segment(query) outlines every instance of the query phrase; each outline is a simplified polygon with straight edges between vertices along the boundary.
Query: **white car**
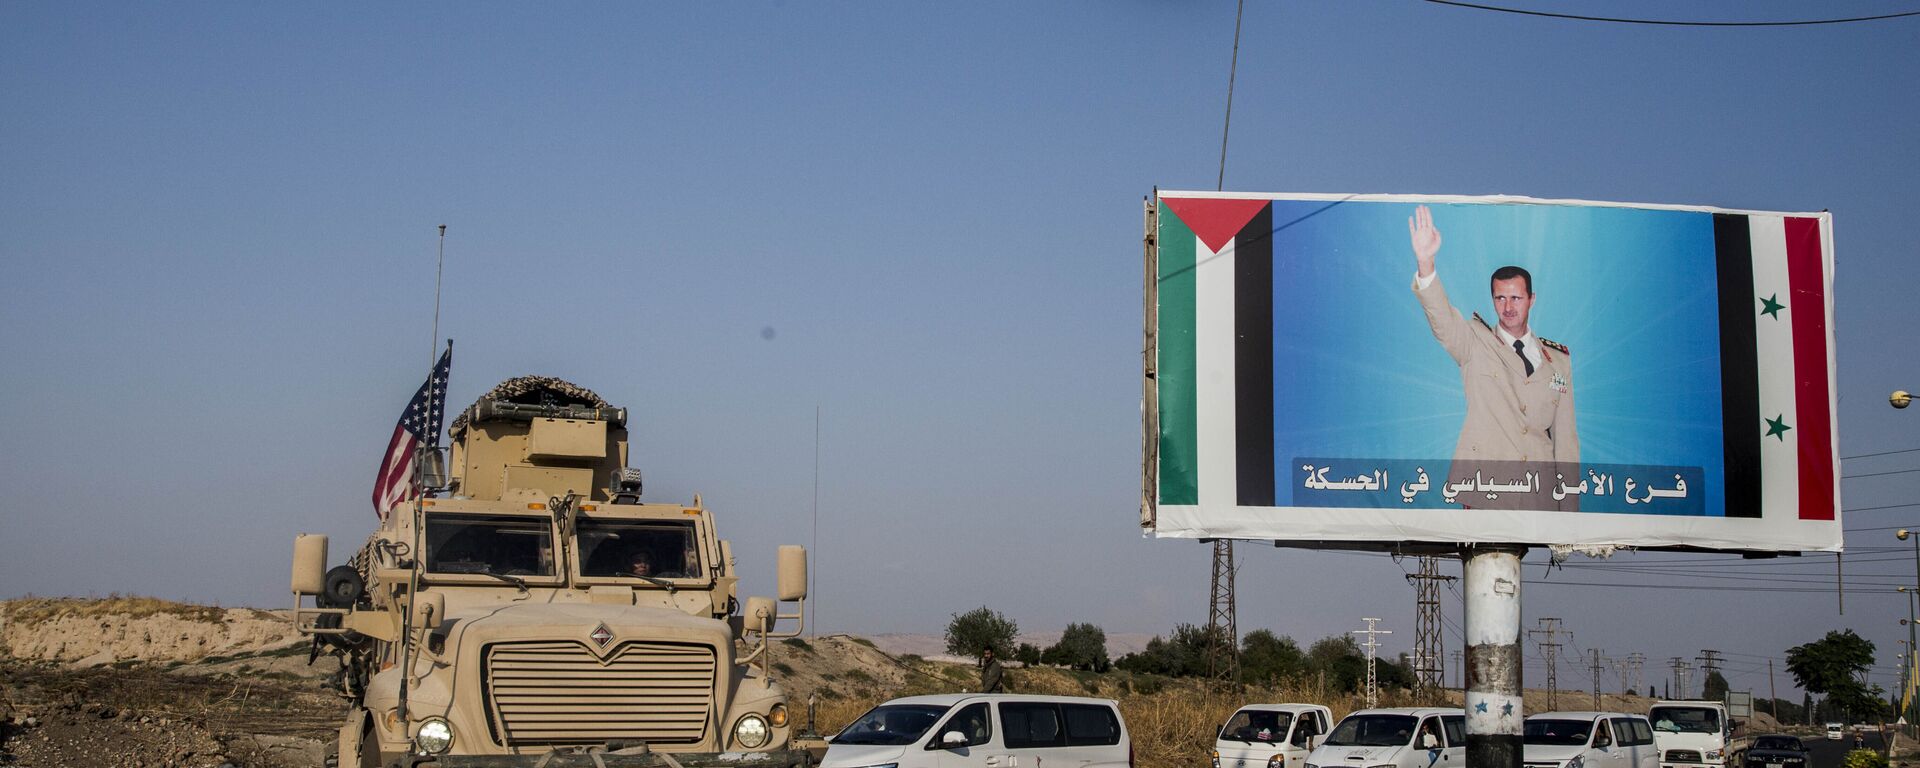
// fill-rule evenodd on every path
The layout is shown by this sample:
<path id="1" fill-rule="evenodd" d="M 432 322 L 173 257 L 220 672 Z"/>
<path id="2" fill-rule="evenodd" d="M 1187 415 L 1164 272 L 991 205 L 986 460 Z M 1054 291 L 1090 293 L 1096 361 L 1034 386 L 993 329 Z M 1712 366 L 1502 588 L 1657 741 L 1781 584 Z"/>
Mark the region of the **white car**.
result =
<path id="1" fill-rule="evenodd" d="M 820 768 L 1042 768 L 1131 768 L 1133 757 L 1130 738 L 1115 702 L 1107 699 L 1006 694 L 943 694 L 895 699 L 876 706 L 831 738 Z"/>
<path id="2" fill-rule="evenodd" d="M 1356 711 L 1340 721 L 1322 744 L 1310 753 L 1303 768 L 1377 768 L 1384 765 L 1399 768 L 1463 768 L 1465 764 L 1465 712 L 1458 708 L 1381 708 Z"/>
<path id="3" fill-rule="evenodd" d="M 1661 768 L 1721 768 L 1726 765 L 1732 722 L 1723 703 L 1712 701 L 1657 701 L 1649 708 L 1648 717 L 1653 724 L 1656 742 L 1661 752 Z"/>
<path id="4" fill-rule="evenodd" d="M 1324 706 L 1309 703 L 1247 704 L 1229 718 L 1219 731 L 1213 753 L 1212 768 L 1303 768 L 1307 755 L 1324 741 L 1331 722 L 1331 710 Z"/>
<path id="5" fill-rule="evenodd" d="M 1845 734 L 1845 726 L 1841 723 L 1827 723 L 1825 727 L 1826 729 L 1826 739 L 1831 740 L 1840 740 L 1844 738 Z"/>
<path id="6" fill-rule="evenodd" d="M 1543 713 L 1527 717 L 1523 732 L 1524 765 L 1528 768 L 1659 768 L 1660 756 L 1649 721 L 1643 716 L 1612 712 L 1575 711 Z"/>

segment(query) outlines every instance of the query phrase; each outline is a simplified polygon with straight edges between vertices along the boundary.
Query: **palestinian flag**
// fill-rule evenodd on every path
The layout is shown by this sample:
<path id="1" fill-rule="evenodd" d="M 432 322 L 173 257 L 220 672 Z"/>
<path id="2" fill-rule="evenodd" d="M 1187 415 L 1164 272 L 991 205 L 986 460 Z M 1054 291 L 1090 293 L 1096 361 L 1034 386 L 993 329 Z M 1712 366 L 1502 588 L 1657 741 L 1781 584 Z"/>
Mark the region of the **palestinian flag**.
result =
<path id="1" fill-rule="evenodd" d="M 1727 516 L 1833 521 L 1837 512 L 1837 447 L 1833 393 L 1834 359 L 1829 311 L 1832 280 L 1830 250 L 1823 217 L 1714 213 L 1720 323 Z"/>
<path id="2" fill-rule="evenodd" d="M 1201 489 L 1233 489 L 1234 498 L 1216 500 L 1224 506 L 1274 506 L 1272 291 L 1272 208 L 1269 199 L 1163 198 L 1159 222 L 1159 312 L 1160 504 L 1199 505 Z M 1197 371 L 1231 371 L 1234 398 L 1198 398 Z M 1215 298 L 1196 302 L 1196 294 Z"/>

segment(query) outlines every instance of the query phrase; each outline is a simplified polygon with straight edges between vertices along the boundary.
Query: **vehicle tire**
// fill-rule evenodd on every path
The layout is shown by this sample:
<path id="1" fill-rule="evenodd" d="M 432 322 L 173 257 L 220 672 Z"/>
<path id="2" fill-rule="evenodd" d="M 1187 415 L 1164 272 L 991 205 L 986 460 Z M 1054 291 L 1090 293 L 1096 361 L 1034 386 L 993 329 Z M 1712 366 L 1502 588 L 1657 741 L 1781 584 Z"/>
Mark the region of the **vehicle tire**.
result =
<path id="1" fill-rule="evenodd" d="M 366 587 L 357 570 L 351 566 L 341 565 L 330 569 L 325 576 L 323 591 L 318 600 L 327 604 L 322 607 L 348 608 L 357 604 Z"/>
<path id="2" fill-rule="evenodd" d="M 378 742 L 370 724 L 362 733 L 355 765 L 359 768 L 383 768 L 378 747 Z"/>

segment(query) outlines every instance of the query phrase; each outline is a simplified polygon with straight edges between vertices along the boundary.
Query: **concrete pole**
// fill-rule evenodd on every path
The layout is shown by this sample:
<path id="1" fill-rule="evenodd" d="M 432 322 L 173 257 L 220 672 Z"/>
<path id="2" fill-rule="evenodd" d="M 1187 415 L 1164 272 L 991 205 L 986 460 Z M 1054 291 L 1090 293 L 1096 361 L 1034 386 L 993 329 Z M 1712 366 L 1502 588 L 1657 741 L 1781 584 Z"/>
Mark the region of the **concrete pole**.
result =
<path id="1" fill-rule="evenodd" d="M 1522 740 L 1524 720 L 1522 661 L 1520 637 L 1521 595 L 1521 560 L 1526 548 L 1518 546 L 1479 546 L 1464 551 L 1466 654 L 1465 660 L 1466 758 L 1467 768 L 1523 768 Z"/>

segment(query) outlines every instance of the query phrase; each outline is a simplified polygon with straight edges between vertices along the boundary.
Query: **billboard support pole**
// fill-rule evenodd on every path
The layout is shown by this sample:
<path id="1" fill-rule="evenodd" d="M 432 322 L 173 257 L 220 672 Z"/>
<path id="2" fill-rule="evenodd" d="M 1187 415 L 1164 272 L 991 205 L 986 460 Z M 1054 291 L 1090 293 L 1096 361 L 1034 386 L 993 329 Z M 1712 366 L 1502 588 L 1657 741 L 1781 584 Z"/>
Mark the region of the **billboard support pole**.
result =
<path id="1" fill-rule="evenodd" d="M 1515 544 L 1470 547 L 1462 552 L 1466 638 L 1465 664 L 1466 761 L 1469 768 L 1521 768 L 1524 718 L 1520 615 L 1520 562 L 1526 548 Z"/>

